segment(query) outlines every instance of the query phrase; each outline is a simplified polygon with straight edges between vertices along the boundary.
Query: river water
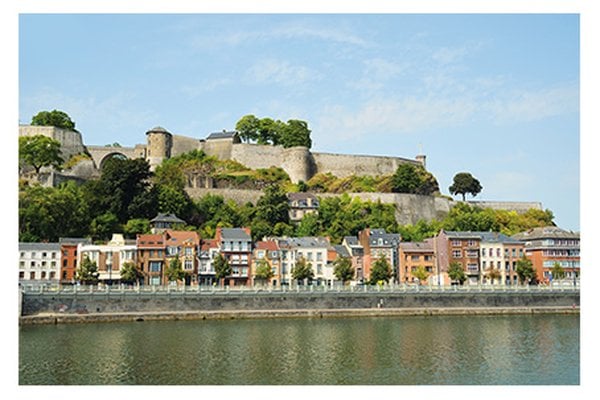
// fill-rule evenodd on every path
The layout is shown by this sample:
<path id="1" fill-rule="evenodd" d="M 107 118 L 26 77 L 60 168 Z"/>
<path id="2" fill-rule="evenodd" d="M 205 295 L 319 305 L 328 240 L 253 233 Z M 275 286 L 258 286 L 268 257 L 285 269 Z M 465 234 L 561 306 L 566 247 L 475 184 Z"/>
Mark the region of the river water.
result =
<path id="1" fill-rule="evenodd" d="M 39 384 L 76 385 L 98 384 L 105 385 L 130 384 L 157 385 L 246 385 L 251 384 L 274 385 L 334 385 L 437 385 L 441 384 L 482 385 L 575 385 L 580 384 L 579 315 L 527 315 L 522 316 L 456 316 L 238 320 L 170 321 L 65 325 L 21 326 L 19 334 L 19 381 L 21 385 Z"/>

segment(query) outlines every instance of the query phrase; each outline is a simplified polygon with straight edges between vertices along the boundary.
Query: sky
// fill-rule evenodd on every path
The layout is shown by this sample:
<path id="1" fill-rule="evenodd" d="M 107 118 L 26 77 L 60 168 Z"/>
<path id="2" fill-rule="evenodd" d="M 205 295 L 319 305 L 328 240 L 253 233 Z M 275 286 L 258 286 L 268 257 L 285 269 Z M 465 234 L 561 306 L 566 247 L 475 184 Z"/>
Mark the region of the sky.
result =
<path id="1" fill-rule="evenodd" d="M 435 175 L 445 196 L 456 172 L 470 172 L 484 188 L 473 200 L 540 202 L 554 213 L 556 225 L 568 230 L 580 231 L 580 16 L 576 14 L 75 14 L 21 14 L 18 19 L 19 124 L 27 124 L 38 111 L 57 109 L 70 114 L 87 145 L 102 145 L 117 142 L 126 147 L 145 142 L 145 131 L 158 125 L 176 134 L 204 139 L 211 132 L 234 129 L 237 120 L 248 114 L 282 120 L 299 119 L 306 121 L 312 131 L 313 151 L 395 156 L 413 158 L 420 153 L 427 155 L 427 169 Z"/>

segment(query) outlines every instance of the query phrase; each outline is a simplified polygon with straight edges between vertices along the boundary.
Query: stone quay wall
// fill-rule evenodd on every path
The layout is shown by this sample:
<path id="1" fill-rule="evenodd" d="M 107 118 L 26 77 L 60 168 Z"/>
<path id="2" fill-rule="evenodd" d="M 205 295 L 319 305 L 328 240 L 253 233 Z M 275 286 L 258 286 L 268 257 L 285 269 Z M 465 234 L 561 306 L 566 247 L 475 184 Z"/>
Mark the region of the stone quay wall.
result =
<path id="1" fill-rule="evenodd" d="M 254 291 L 222 293 L 224 292 L 175 292 L 167 293 L 129 292 L 105 294 L 101 293 L 56 293 L 22 294 L 21 315 L 25 317 L 30 316 L 57 315 L 93 315 L 135 313 L 140 314 L 171 313 L 278 311 L 399 309 L 420 310 L 442 309 L 467 310 L 497 310 L 501 313 L 508 309 L 532 308 L 553 309 L 574 309 L 579 307 L 580 299 L 578 291 L 562 291 L 500 292 L 469 292 L 459 291 L 402 293 L 398 292 L 298 292 L 292 291 L 283 292 Z"/>

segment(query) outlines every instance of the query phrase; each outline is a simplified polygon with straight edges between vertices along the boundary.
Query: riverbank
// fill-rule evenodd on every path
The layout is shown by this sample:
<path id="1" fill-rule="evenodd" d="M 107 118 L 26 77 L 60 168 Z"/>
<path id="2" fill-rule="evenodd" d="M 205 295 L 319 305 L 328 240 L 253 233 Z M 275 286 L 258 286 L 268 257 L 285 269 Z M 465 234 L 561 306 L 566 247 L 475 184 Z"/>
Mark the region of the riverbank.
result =
<path id="1" fill-rule="evenodd" d="M 19 317 L 19 325 L 54 324 L 94 323 L 125 322 L 196 320 L 260 319 L 283 318 L 323 318 L 358 317 L 422 316 L 461 315 L 481 316 L 486 315 L 518 315 L 541 314 L 579 314 L 581 309 L 577 306 L 546 307 L 541 306 L 539 307 L 497 307 L 455 308 L 388 308 L 360 309 L 323 309 L 285 310 L 231 310 L 213 311 L 129 312 L 82 314 L 44 313 Z"/>

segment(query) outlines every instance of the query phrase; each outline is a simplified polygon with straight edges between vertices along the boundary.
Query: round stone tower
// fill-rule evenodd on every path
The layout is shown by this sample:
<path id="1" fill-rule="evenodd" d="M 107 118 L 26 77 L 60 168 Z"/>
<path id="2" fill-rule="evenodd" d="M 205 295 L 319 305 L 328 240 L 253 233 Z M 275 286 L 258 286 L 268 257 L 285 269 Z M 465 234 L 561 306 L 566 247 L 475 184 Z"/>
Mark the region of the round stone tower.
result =
<path id="1" fill-rule="evenodd" d="M 302 181 L 306 182 L 314 175 L 314 163 L 312 155 L 307 147 L 298 146 L 289 148 L 283 150 L 282 156 L 283 160 L 282 167 L 288 174 L 292 182 L 295 183 Z"/>
<path id="2" fill-rule="evenodd" d="M 146 158 L 150 165 L 151 172 L 152 170 L 153 172 L 157 165 L 161 164 L 164 159 L 170 158 L 172 145 L 172 134 L 164 128 L 157 126 L 146 132 L 147 138 L 147 149 Z"/>

